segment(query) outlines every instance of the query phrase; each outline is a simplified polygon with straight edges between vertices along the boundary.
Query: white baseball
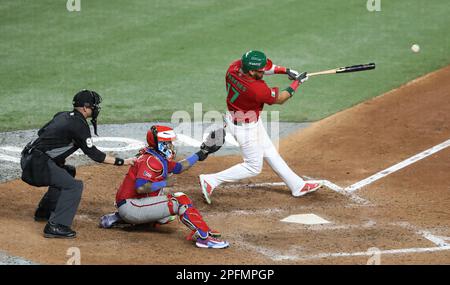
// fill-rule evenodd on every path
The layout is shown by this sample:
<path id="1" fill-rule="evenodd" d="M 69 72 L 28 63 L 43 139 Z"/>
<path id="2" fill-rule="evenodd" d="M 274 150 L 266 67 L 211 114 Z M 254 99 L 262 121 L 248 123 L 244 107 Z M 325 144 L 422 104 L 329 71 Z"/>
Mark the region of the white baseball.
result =
<path id="1" fill-rule="evenodd" d="M 418 53 L 420 50 L 420 46 L 418 44 L 414 44 L 411 46 L 411 50 L 415 53 Z"/>

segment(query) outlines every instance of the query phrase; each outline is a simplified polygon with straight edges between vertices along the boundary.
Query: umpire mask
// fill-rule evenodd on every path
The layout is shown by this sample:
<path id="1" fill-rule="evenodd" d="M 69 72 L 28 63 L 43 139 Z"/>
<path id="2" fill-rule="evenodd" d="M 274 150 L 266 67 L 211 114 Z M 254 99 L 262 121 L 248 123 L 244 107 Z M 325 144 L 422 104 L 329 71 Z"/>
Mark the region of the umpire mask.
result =
<path id="1" fill-rule="evenodd" d="M 89 90 L 82 90 L 76 94 L 73 100 L 73 106 L 76 107 L 87 107 L 92 109 L 92 117 L 91 122 L 93 126 L 95 135 L 97 135 L 98 137 L 97 130 L 97 118 L 101 109 L 100 104 L 102 102 L 102 98 L 97 92 Z"/>

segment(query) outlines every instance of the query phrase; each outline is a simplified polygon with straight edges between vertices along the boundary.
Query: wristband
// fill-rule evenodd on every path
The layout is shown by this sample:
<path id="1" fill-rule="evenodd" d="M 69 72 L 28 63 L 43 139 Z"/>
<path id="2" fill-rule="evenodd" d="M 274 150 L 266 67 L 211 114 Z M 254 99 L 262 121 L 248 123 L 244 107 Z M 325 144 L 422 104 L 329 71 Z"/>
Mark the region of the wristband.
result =
<path id="1" fill-rule="evenodd" d="M 167 184 L 166 180 L 162 180 L 164 181 L 155 182 L 151 183 L 151 189 L 152 191 L 156 191 L 167 186 Z"/>
<path id="2" fill-rule="evenodd" d="M 185 159 L 189 162 L 189 166 L 191 166 L 195 164 L 199 159 L 199 155 L 196 153 L 193 154 L 187 158 Z"/>
<path id="3" fill-rule="evenodd" d="M 201 150 L 196 153 L 195 154 L 198 158 L 199 161 L 202 161 L 206 159 L 208 155 L 208 153 Z"/>
<path id="4" fill-rule="evenodd" d="M 284 90 L 287 91 L 292 97 L 293 95 L 300 84 L 301 83 L 297 80 L 294 80 L 289 87 L 288 87 Z"/>
<path id="5" fill-rule="evenodd" d="M 116 157 L 115 160 L 114 165 L 120 166 L 124 165 L 124 159 L 123 159 Z"/>

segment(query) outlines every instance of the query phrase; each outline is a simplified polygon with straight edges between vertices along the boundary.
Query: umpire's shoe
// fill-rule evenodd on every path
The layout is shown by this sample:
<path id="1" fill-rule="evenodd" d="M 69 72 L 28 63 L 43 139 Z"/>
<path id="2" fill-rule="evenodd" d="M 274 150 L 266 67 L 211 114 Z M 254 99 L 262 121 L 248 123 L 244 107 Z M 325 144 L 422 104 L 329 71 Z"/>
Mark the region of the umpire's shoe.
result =
<path id="1" fill-rule="evenodd" d="M 48 222 L 44 229 L 44 237 L 49 238 L 67 238 L 67 239 L 76 237 L 76 232 L 71 229 L 70 227 L 63 225 L 57 224 L 52 222 Z"/>

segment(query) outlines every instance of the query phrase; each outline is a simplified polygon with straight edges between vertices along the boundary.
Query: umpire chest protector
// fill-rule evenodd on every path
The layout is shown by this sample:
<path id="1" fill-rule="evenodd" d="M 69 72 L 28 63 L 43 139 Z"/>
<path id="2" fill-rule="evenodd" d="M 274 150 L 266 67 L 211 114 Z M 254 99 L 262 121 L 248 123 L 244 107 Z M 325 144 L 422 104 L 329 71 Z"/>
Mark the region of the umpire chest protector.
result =
<path id="1" fill-rule="evenodd" d="M 65 163 L 65 159 L 77 150 L 81 148 L 83 152 L 96 162 L 103 162 L 106 155 L 95 147 L 92 141 L 90 129 L 86 120 L 82 114 L 76 110 L 68 112 L 61 112 L 56 114 L 53 119 L 38 131 L 38 138 L 27 145 L 22 152 L 21 166 L 23 171 L 22 176 L 22 180 L 34 186 L 46 186 L 50 185 L 49 171 L 47 164 L 53 162 L 62 167 Z M 51 158 L 52 162 L 48 162 Z"/>

